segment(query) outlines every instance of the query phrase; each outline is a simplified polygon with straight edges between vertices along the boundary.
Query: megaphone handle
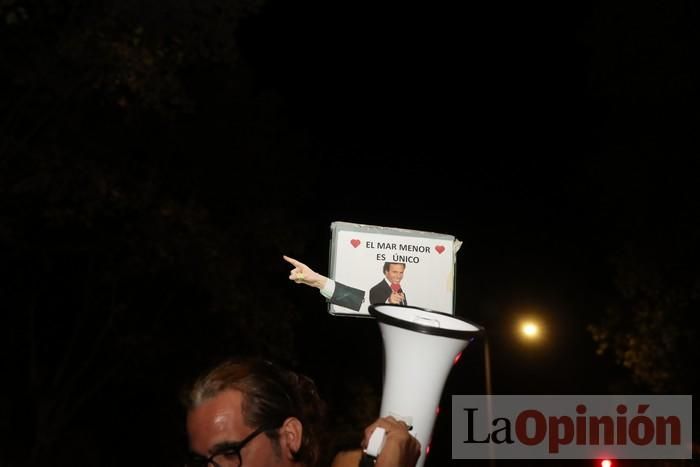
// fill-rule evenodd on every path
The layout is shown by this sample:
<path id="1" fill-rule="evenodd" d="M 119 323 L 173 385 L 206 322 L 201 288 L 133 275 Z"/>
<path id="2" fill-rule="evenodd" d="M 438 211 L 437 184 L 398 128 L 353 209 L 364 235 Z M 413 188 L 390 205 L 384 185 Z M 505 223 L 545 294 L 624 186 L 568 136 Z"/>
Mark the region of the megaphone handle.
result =
<path id="1" fill-rule="evenodd" d="M 385 439 L 386 431 L 383 427 L 376 427 L 373 431 L 368 441 L 366 449 L 364 451 L 360 460 L 359 467 L 371 467 L 375 465 L 376 459 L 379 455 L 383 447 Z"/>
<path id="2" fill-rule="evenodd" d="M 378 457 L 384 445 L 386 430 L 381 427 L 376 427 L 373 431 L 367 443 L 367 447 L 364 451 L 366 454 L 375 458 Z"/>

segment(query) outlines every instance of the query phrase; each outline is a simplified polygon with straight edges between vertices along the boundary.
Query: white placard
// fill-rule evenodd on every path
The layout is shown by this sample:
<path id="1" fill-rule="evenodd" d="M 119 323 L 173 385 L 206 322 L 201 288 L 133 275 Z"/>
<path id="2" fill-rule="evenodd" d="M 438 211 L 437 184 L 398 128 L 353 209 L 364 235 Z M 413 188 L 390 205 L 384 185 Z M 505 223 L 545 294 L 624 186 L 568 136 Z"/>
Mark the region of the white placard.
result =
<path id="1" fill-rule="evenodd" d="M 405 298 L 405 304 L 450 314 L 454 314 L 454 290 L 456 255 L 461 242 L 451 235 L 413 230 L 339 222 L 331 223 L 332 234 L 329 274 L 336 282 L 360 290 L 364 295 L 364 300 L 358 311 L 330 301 L 329 312 L 336 315 L 369 317 L 368 307 L 373 296 L 376 302 L 378 296 L 387 297 L 379 292 L 381 287 L 389 291 L 390 283 L 384 272 L 385 263 L 401 263 L 405 265 L 400 283 L 401 292 Z M 375 293 L 370 291 L 376 286 Z"/>

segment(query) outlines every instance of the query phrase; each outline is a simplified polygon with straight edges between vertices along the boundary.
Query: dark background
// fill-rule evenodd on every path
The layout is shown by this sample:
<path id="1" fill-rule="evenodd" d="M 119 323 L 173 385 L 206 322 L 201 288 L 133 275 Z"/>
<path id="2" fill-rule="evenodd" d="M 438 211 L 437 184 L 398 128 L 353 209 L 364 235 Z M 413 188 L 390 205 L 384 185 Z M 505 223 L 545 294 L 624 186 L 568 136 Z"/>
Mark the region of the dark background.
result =
<path id="1" fill-rule="evenodd" d="M 486 327 L 490 341 L 493 392 L 499 394 L 697 393 L 695 313 L 700 295 L 698 201 L 698 6 L 691 1 L 508 2 L 399 4 L 339 1 L 215 0 L 156 2 L 1 0 L 0 7 L 0 328 L 3 384 L 0 393 L 0 465 L 176 465 L 186 444 L 179 393 L 194 376 L 224 356 L 261 354 L 314 377 L 329 403 L 335 449 L 357 445 L 362 428 L 377 415 L 381 386 L 381 340 L 372 321 L 330 317 L 319 294 L 288 282 L 284 253 L 326 273 L 330 223 L 339 220 L 452 234 L 465 243 L 457 256 L 456 313 Z M 484 341 L 476 341 L 448 379 L 429 464 L 433 466 L 485 464 L 450 460 L 449 394 L 484 394 Z M 532 347 L 517 340 L 512 326 L 528 311 L 543 318 L 547 337 Z"/>

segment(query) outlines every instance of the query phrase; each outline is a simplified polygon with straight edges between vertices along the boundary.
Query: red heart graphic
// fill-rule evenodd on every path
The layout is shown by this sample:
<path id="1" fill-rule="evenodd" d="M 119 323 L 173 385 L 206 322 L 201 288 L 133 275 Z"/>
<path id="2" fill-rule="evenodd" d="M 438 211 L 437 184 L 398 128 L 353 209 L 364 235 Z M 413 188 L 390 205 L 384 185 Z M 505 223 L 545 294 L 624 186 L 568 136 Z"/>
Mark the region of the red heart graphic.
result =
<path id="1" fill-rule="evenodd" d="M 435 245 L 435 250 L 440 254 L 444 253 L 445 247 L 441 245 L 437 245 L 436 247 Z"/>
<path id="2" fill-rule="evenodd" d="M 361 243 L 359 239 L 352 239 L 350 242 L 354 248 L 357 248 L 360 244 Z"/>

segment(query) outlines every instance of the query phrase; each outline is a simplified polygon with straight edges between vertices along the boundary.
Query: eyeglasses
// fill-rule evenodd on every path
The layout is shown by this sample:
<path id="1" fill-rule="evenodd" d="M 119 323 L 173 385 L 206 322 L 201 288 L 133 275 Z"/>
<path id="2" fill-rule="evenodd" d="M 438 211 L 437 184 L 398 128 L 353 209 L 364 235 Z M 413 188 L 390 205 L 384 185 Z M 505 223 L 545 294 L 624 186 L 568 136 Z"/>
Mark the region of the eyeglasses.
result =
<path id="1" fill-rule="evenodd" d="M 208 467 L 211 465 L 214 467 L 242 467 L 242 462 L 241 451 L 243 447 L 260 434 L 270 429 L 266 427 L 260 427 L 254 431 L 241 441 L 225 443 L 220 446 L 216 450 L 211 456 L 207 457 L 194 453 L 190 453 L 187 461 L 184 467 Z"/>

